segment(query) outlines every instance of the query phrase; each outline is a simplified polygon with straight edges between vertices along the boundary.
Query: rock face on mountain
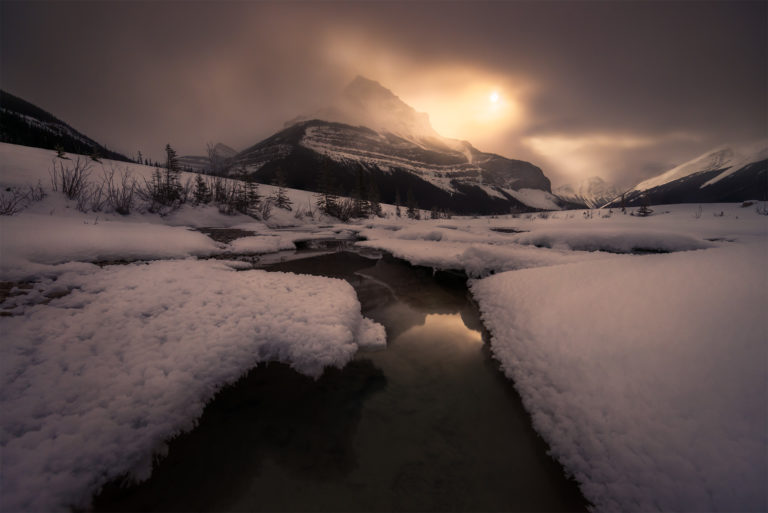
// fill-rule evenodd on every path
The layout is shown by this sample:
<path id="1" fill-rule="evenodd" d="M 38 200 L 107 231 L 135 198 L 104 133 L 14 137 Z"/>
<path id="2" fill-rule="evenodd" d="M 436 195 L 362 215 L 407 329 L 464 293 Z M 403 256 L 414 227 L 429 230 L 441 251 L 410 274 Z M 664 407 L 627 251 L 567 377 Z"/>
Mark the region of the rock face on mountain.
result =
<path id="1" fill-rule="evenodd" d="M 568 184 L 557 188 L 552 192 L 560 198 L 573 204 L 579 205 L 585 208 L 598 208 L 606 204 L 620 195 L 620 191 L 612 185 L 607 183 L 600 177 L 590 177 L 574 185 Z"/>
<path id="2" fill-rule="evenodd" d="M 722 147 L 702 155 L 655 177 L 643 181 L 625 193 L 623 200 L 625 205 L 691 203 L 732 202 L 751 200 L 768 200 L 768 140 L 760 142 L 730 147 Z M 616 207 L 621 204 L 623 198 L 617 197 L 606 206 Z"/>
<path id="3" fill-rule="evenodd" d="M 308 190 L 317 190 L 323 176 L 329 177 L 341 194 L 351 194 L 361 175 L 366 183 L 375 182 L 382 201 L 394 203 L 398 195 L 404 203 L 409 189 L 422 209 L 438 208 L 460 213 L 499 213 L 558 208 L 558 199 L 551 194 L 550 181 L 537 166 L 529 163 L 479 151 L 468 142 L 443 138 L 432 129 L 426 114 L 419 113 L 377 82 L 358 77 L 350 83 L 336 102 L 330 107 L 303 118 L 293 119 L 283 130 L 237 154 L 232 160 L 233 169 L 253 176 L 258 182 L 271 183 L 279 170 L 284 175 L 288 186 Z"/>
<path id="4" fill-rule="evenodd" d="M 96 155 L 114 160 L 130 161 L 126 156 L 108 149 L 44 110 L 20 98 L 0 90 L 0 142 L 5 142 L 13 144 L 51 149 L 61 148 L 64 152 L 87 155 Z"/>

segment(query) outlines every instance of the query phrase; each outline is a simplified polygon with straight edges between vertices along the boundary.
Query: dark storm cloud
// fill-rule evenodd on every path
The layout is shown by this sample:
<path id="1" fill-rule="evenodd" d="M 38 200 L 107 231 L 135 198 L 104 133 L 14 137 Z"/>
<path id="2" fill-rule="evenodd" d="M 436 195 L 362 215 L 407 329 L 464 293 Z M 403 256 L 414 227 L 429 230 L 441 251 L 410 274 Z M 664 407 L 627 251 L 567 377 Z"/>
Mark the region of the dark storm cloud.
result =
<path id="1" fill-rule="evenodd" d="M 200 153 L 207 141 L 222 141 L 241 149 L 276 131 L 286 120 L 319 107 L 358 72 L 379 80 L 409 103 L 428 106 L 435 121 L 461 109 L 455 77 L 484 84 L 504 82 L 522 106 L 515 122 L 457 134 L 483 149 L 532 160 L 558 181 L 592 173 L 626 183 L 646 177 L 652 170 L 675 164 L 719 144 L 766 136 L 766 4 L 762 2 L 676 2 L 308 3 L 2 3 L 2 87 L 35 103 L 119 151 L 158 154 L 167 141 L 177 146 L 181 153 Z M 443 103 L 426 102 L 431 92 Z"/>

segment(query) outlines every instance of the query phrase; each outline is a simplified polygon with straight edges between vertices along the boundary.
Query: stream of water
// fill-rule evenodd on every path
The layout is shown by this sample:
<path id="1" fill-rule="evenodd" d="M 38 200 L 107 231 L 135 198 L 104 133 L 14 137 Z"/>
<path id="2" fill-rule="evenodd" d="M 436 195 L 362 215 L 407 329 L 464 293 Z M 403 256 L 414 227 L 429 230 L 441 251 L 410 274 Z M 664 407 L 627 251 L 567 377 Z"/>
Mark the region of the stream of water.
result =
<path id="1" fill-rule="evenodd" d="M 328 369 L 318 381 L 299 375 L 283 364 L 262 365 L 216 396 L 193 431 L 175 438 L 148 481 L 128 487 L 112 482 L 93 501 L 96 511 L 584 511 L 586 504 L 574 482 L 565 478 L 561 467 L 546 454 L 547 447 L 534 431 L 516 392 L 490 355 L 478 312 L 468 295 L 464 278 L 414 267 L 389 257 L 371 259 L 344 250 L 271 265 L 267 269 L 344 278 L 355 287 L 365 315 L 385 325 L 389 342 L 385 350 L 360 352 L 344 369 Z"/>

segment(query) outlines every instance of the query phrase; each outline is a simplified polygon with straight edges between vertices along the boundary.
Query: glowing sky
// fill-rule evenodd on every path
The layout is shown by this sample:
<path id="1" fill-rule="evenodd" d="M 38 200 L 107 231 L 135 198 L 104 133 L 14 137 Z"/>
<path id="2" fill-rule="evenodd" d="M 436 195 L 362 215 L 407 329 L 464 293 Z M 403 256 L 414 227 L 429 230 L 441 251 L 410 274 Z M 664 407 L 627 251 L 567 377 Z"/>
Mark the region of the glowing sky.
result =
<path id="1" fill-rule="evenodd" d="M 365 3 L 167 2 L 2 2 L 0 8 L 0 87 L 45 109 L 113 149 L 135 156 L 136 149 L 158 158 L 168 141 L 183 154 L 202 154 L 207 142 L 221 141 L 240 150 L 279 130 L 285 121 L 320 108 L 358 73 L 381 83 L 418 110 L 427 112 L 438 133 L 471 141 L 477 148 L 531 161 L 540 166 L 556 185 L 594 175 L 628 186 L 719 145 L 766 136 L 766 2 L 404 2 Z"/>

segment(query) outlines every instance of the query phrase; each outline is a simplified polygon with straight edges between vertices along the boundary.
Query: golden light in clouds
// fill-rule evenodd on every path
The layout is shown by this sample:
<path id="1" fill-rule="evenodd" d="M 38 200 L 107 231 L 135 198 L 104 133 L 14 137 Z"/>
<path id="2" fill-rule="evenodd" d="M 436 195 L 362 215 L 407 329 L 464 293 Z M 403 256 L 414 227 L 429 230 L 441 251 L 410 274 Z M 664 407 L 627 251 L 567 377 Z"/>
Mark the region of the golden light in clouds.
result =
<path id="1" fill-rule="evenodd" d="M 332 66 L 345 72 L 350 81 L 356 74 L 377 81 L 418 111 L 427 113 L 434 129 L 442 136 L 469 141 L 481 150 L 501 152 L 508 147 L 510 133 L 522 127 L 526 119 L 524 104 L 533 85 L 529 78 L 499 74 L 465 63 L 436 63 L 431 65 L 413 60 L 407 54 L 387 51 L 372 41 L 370 35 L 348 30 L 327 34 L 324 43 L 325 57 Z"/>
<path id="2" fill-rule="evenodd" d="M 481 149 L 498 148 L 501 140 L 517 129 L 521 128 L 525 121 L 524 99 L 528 88 L 521 80 L 513 84 L 510 78 L 491 74 L 478 69 L 459 67 L 447 67 L 440 69 L 424 70 L 423 76 L 413 76 L 406 82 L 401 83 L 398 95 L 417 110 L 429 114 L 430 120 L 436 131 L 446 137 L 468 140 Z"/>

